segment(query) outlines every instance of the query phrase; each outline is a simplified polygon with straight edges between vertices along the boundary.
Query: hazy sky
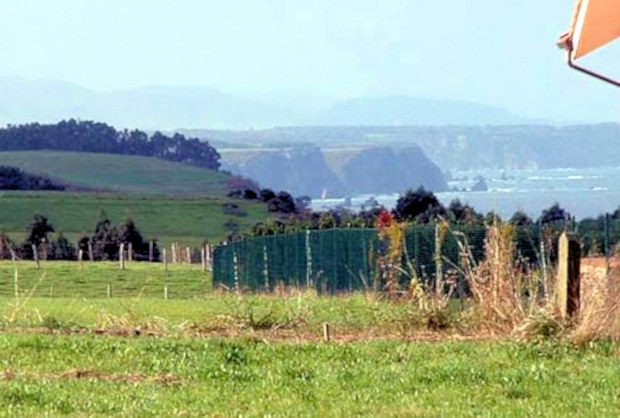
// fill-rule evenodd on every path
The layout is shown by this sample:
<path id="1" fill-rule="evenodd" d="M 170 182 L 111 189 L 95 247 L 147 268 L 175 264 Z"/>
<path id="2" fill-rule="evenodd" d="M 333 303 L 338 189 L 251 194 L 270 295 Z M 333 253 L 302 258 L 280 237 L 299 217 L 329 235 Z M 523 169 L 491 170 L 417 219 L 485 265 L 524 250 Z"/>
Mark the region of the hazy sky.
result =
<path id="1" fill-rule="evenodd" d="M 561 120 L 620 120 L 620 91 L 567 70 L 555 38 L 567 28 L 574 0 L 167 0 L 0 0 L 0 75 L 64 80 L 97 90 L 123 89 L 147 85 L 204 86 L 244 95 L 314 95 L 338 98 L 403 94 L 422 97 L 470 100 L 500 106 L 525 116 Z M 617 44 L 593 59 L 592 65 L 620 69 L 620 48 Z"/>

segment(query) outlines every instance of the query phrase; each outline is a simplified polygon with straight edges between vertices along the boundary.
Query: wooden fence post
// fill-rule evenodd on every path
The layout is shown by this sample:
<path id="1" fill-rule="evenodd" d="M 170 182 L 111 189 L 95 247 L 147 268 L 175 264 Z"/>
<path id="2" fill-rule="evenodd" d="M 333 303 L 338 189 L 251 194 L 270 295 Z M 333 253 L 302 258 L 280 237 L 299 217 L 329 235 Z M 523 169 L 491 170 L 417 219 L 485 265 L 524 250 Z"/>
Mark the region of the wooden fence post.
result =
<path id="1" fill-rule="evenodd" d="M 164 266 L 165 271 L 169 270 L 168 269 L 167 251 L 166 248 L 163 248 L 162 251 L 162 255 Z"/>
<path id="2" fill-rule="evenodd" d="M 331 335 L 330 334 L 330 328 L 329 323 L 324 323 L 323 326 L 323 333 L 324 341 L 326 342 L 330 342 Z"/>
<path id="3" fill-rule="evenodd" d="M 206 246 L 203 246 L 201 249 L 201 266 L 202 272 L 206 272 Z"/>
<path id="4" fill-rule="evenodd" d="M 208 242 L 205 246 L 205 259 L 206 269 L 211 270 L 212 270 L 213 263 L 212 258 L 213 255 L 211 246 Z"/>
<path id="5" fill-rule="evenodd" d="M 125 244 L 123 243 L 121 243 L 119 253 L 119 266 L 121 270 L 124 270 L 125 268 L 125 253 L 124 255 L 125 249 Z"/>
<path id="6" fill-rule="evenodd" d="M 150 241 L 149 242 L 149 253 L 148 258 L 149 256 L 149 262 L 153 262 L 154 256 L 154 244 L 152 240 Z"/>
<path id="7" fill-rule="evenodd" d="M 78 260 L 80 268 L 81 271 L 83 268 L 83 256 L 84 252 L 81 248 L 78 252 Z"/>
<path id="8" fill-rule="evenodd" d="M 127 256 L 127 260 L 128 262 L 132 262 L 133 260 L 133 246 L 131 242 L 129 242 L 128 245 Z"/>
<path id="9" fill-rule="evenodd" d="M 190 264 L 192 263 L 192 256 L 191 249 L 190 247 L 186 247 L 186 255 L 187 263 Z"/>
<path id="10" fill-rule="evenodd" d="M 35 261 L 37 269 L 40 269 L 40 264 L 39 259 L 37 246 L 34 244 L 31 245 L 31 246 L 33 254 L 33 260 Z"/>
<path id="11" fill-rule="evenodd" d="M 89 239 L 88 246 L 88 250 L 90 263 L 94 261 L 94 254 L 92 242 L 91 243 Z"/>
<path id="12" fill-rule="evenodd" d="M 580 304 L 580 264 L 581 252 L 580 245 L 575 236 L 567 234 L 565 231 L 559 238 L 558 267 L 556 286 L 557 307 L 562 318 L 568 318 L 576 316 L 578 312 Z"/>

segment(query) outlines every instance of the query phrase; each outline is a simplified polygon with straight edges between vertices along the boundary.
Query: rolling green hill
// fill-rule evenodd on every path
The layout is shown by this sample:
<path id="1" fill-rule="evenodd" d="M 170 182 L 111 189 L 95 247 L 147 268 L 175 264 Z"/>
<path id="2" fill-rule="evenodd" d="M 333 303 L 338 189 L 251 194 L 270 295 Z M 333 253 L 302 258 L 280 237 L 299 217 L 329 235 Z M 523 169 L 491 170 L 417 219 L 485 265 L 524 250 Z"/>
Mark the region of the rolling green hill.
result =
<path id="1" fill-rule="evenodd" d="M 8 165 L 20 168 L 30 173 L 42 174 L 70 185 L 92 189 L 155 195 L 225 196 L 228 174 L 215 171 L 165 161 L 154 158 L 146 157 L 106 154 L 48 151 L 16 151 L 14 152 L 0 152 L 0 165 Z"/>
<path id="2" fill-rule="evenodd" d="M 114 224 L 122 223 L 127 217 L 133 219 L 146 238 L 156 238 L 165 245 L 175 242 L 185 245 L 198 246 L 206 239 L 213 243 L 225 239 L 231 223 L 236 224 L 240 231 L 246 230 L 256 223 L 270 217 L 265 204 L 218 197 L 203 198 L 193 197 L 180 197 L 138 196 L 126 194 L 119 195 L 108 193 L 32 192 L 1 192 L 0 197 L 0 230 L 19 243 L 24 239 L 26 229 L 34 213 L 41 213 L 48 217 L 55 228 L 75 243 L 80 236 L 93 233 L 100 209 L 104 210 Z M 226 213 L 223 206 L 226 202 L 239 205 L 237 214 Z"/>

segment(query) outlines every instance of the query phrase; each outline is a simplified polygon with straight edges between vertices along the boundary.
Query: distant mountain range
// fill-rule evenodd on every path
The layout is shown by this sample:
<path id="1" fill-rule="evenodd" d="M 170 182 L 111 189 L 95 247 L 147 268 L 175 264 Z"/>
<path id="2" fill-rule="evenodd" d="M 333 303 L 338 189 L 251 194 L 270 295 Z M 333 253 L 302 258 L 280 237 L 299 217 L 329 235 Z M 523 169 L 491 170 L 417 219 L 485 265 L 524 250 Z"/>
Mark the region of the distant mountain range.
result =
<path id="1" fill-rule="evenodd" d="M 104 121 L 119 128 L 166 129 L 186 128 L 225 129 L 265 128 L 279 126 L 308 125 L 331 126 L 339 125 L 362 126 L 444 125 L 500 125 L 525 123 L 529 121 L 500 108 L 471 102 L 426 99 L 403 96 L 361 98 L 335 103 L 317 111 L 311 111 L 301 104 L 295 105 L 293 100 L 288 100 L 286 105 L 266 100 L 255 99 L 227 94 L 214 89 L 186 87 L 148 87 L 107 93 L 94 91 L 67 82 L 44 80 L 35 81 L 9 77 L 0 77 L 0 124 L 15 124 L 35 121 L 42 122 L 56 122 L 62 119 L 74 118 Z"/>

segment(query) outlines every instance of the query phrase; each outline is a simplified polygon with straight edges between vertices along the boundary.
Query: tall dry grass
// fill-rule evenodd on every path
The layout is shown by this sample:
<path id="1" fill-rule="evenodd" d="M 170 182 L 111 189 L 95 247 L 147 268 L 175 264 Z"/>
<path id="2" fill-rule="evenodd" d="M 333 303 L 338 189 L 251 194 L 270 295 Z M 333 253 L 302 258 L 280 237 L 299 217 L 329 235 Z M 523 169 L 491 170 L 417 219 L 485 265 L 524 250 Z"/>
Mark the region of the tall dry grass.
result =
<path id="1" fill-rule="evenodd" d="M 527 332 L 549 326 L 548 321 L 556 321 L 551 305 L 552 298 L 547 290 L 553 288 L 549 278 L 554 275 L 531 269 L 529 265 L 520 260 L 516 250 L 515 227 L 507 223 L 496 222 L 488 227 L 484 243 L 485 253 L 483 260 L 477 262 L 473 256 L 465 236 L 455 233 L 461 254 L 461 268 L 473 297 L 473 319 L 480 327 L 490 331 L 504 333 Z"/>

